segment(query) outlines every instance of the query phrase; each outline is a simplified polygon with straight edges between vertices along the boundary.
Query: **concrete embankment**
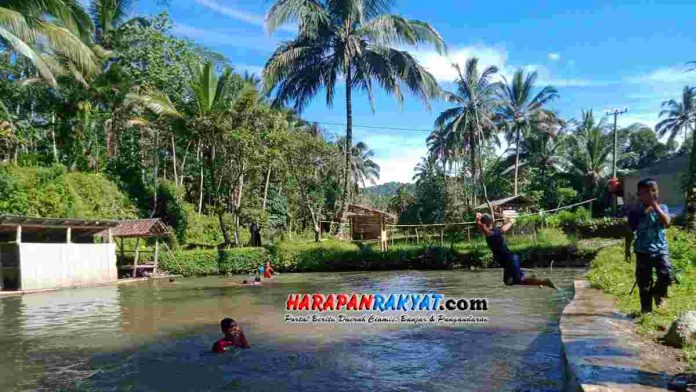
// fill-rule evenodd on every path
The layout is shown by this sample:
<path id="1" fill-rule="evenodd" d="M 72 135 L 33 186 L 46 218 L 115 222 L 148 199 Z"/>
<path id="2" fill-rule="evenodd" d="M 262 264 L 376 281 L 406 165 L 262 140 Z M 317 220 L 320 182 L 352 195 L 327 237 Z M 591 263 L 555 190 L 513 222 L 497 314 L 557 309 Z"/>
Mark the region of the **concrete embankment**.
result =
<path id="1" fill-rule="evenodd" d="M 561 317 L 560 327 L 566 365 L 568 384 L 567 391 L 602 392 L 627 391 L 644 392 L 665 391 L 671 377 L 680 372 L 683 365 L 678 360 L 679 352 L 649 341 L 637 334 L 634 321 L 618 312 L 614 299 L 598 290 L 591 288 L 588 281 L 575 281 L 575 298 L 564 310 Z"/>

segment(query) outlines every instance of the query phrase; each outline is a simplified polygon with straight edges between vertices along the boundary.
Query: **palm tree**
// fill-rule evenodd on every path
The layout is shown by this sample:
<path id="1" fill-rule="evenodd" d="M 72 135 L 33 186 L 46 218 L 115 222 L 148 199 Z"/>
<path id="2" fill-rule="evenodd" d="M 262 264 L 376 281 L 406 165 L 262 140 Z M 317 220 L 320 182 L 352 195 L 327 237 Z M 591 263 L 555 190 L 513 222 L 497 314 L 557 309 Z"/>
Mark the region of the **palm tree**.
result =
<path id="1" fill-rule="evenodd" d="M 427 179 L 435 177 L 439 174 L 438 171 L 437 161 L 436 157 L 430 155 L 427 157 L 423 157 L 421 161 L 416 165 L 415 169 L 415 173 L 412 179 L 416 180 L 416 184 L 419 184 Z"/>
<path id="2" fill-rule="evenodd" d="M 92 49 L 88 46 L 94 25 L 78 1 L 74 0 L 1 0 L 0 5 L 0 41 L 18 54 L 27 58 L 36 68 L 40 76 L 49 82 L 52 86 L 56 86 L 56 74 L 65 73 L 67 68 L 85 75 L 93 75 L 97 70 L 98 58 Z M 60 59 L 65 59 L 68 63 L 67 67 L 62 65 Z"/>
<path id="3" fill-rule="evenodd" d="M 360 187 L 365 188 L 365 184 L 366 180 L 374 185 L 379 178 L 380 170 L 380 166 L 371 159 L 374 157 L 374 151 L 369 148 L 365 142 L 358 142 L 353 147 L 351 155 L 351 174 L 353 189 L 358 195 Z M 345 138 L 341 137 L 336 142 L 336 144 L 341 152 L 341 153 L 345 155 L 344 149 L 345 147 Z"/>
<path id="4" fill-rule="evenodd" d="M 515 72 L 510 83 L 503 76 L 504 82 L 501 91 L 502 104 L 499 108 L 499 114 L 502 120 L 506 123 L 509 135 L 508 139 L 514 140 L 515 146 L 515 156 L 514 195 L 518 194 L 519 155 L 522 138 L 527 136 L 534 127 L 532 124 L 545 121 L 544 105 L 558 96 L 556 89 L 550 86 L 545 86 L 535 96 L 533 93 L 537 76 L 537 72 L 526 73 L 521 69 Z M 536 129 L 543 129 L 541 126 Z"/>
<path id="5" fill-rule="evenodd" d="M 215 161 L 216 149 L 222 131 L 218 124 L 222 122 L 222 117 L 227 113 L 230 106 L 230 102 L 241 95 L 242 90 L 239 85 L 235 85 L 233 75 L 229 68 L 225 69 L 221 75 L 215 74 L 213 62 L 192 64 L 190 71 L 192 77 L 188 85 L 189 93 L 195 103 L 196 113 L 192 116 L 177 109 L 167 95 L 155 90 L 139 95 L 130 93 L 127 98 L 127 105 L 137 105 L 147 108 L 162 119 L 166 119 L 185 122 L 186 128 L 192 130 L 205 148 L 205 163 L 208 168 L 210 178 L 213 182 L 218 178 Z M 223 218 L 224 212 L 217 194 L 213 191 L 215 208 L 226 245 L 232 244 L 227 226 Z M 136 119 L 136 122 L 148 124 L 145 120 Z"/>
<path id="6" fill-rule="evenodd" d="M 696 88 L 686 86 L 683 91 L 681 103 L 674 100 L 665 101 L 662 105 L 664 109 L 660 113 L 660 117 L 666 116 L 666 118 L 659 122 L 656 126 L 657 133 L 662 137 L 669 132 L 669 141 L 673 140 L 680 132 L 684 132 L 685 138 L 689 135 L 686 134 L 691 131 L 692 148 L 690 153 L 688 178 L 686 183 L 687 199 L 687 224 L 692 230 L 696 230 L 696 119 Z"/>
<path id="7" fill-rule="evenodd" d="M 96 29 L 96 42 L 108 49 L 112 48 L 113 35 L 121 28 L 136 23 L 143 25 L 148 23 L 146 19 L 142 17 L 138 17 L 131 19 L 126 19 L 136 0 L 91 0 L 90 10 Z"/>
<path id="8" fill-rule="evenodd" d="M 582 120 L 574 134 L 570 135 L 570 142 L 572 147 L 570 161 L 572 171 L 583 179 L 584 184 L 587 196 L 592 196 L 599 185 L 601 178 L 607 175 L 610 155 L 612 151 L 612 147 L 611 143 L 606 143 L 603 133 L 604 125 L 603 121 L 597 122 L 595 121 L 592 110 L 582 113 Z"/>
<path id="9" fill-rule="evenodd" d="M 401 105 L 403 98 L 403 85 L 415 95 L 421 98 L 428 107 L 428 99 L 438 94 L 439 89 L 435 78 L 407 52 L 396 48 L 405 45 L 430 44 L 440 53 L 445 53 L 445 44 L 438 32 L 429 24 L 416 20 L 408 20 L 397 15 L 386 14 L 391 7 L 392 1 L 375 0 L 276 0 L 266 16 L 266 28 L 271 32 L 287 22 L 298 22 L 298 37 L 280 44 L 267 62 L 264 71 L 264 86 L 267 93 L 275 92 L 275 101 L 282 102 L 294 101 L 295 110 L 301 111 L 323 86 L 326 92 L 326 104 L 332 106 L 337 85 L 342 79 L 345 83 L 346 117 L 346 146 L 352 146 L 352 91 L 357 89 L 365 92 L 373 109 L 373 79 L 388 92 L 394 95 Z M 352 149 L 345 148 L 344 188 L 341 203 L 341 214 L 347 201 L 351 159 L 350 154 Z"/>
<path id="10" fill-rule="evenodd" d="M 479 74 L 477 58 L 472 58 L 467 61 L 464 74 L 457 63 L 453 65 L 458 74 L 457 87 L 457 93 L 445 92 L 445 96 L 448 101 L 457 105 L 441 113 L 435 121 L 436 128 L 442 129 L 445 134 L 455 134 L 458 141 L 463 143 L 463 147 L 468 148 L 470 155 L 470 165 L 473 179 L 475 184 L 477 177 L 477 146 L 489 139 L 493 135 L 495 128 L 492 118 L 495 93 L 498 87 L 491 80 L 498 71 L 497 67 L 493 66 L 487 67 Z M 481 179 L 481 183 L 487 203 L 489 203 L 485 183 Z M 480 174 L 484 175 L 481 167 Z"/>

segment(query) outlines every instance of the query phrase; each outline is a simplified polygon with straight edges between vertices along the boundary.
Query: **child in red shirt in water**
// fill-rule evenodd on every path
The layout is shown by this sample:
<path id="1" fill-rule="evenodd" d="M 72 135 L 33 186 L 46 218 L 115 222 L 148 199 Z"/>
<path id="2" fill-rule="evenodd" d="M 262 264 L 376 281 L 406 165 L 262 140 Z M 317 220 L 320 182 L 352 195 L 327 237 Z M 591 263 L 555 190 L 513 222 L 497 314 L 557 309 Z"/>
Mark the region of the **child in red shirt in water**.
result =
<path id="1" fill-rule="evenodd" d="M 265 263 L 263 275 L 264 278 L 268 279 L 272 277 L 271 274 L 273 273 L 274 275 L 275 271 L 272 268 L 270 262 L 271 261 L 266 260 Z"/>
<path id="2" fill-rule="evenodd" d="M 223 353 L 231 350 L 236 347 L 239 348 L 250 348 L 250 347 L 243 333 L 236 322 L 230 318 L 225 318 L 220 322 L 221 329 L 224 336 L 223 338 L 216 341 L 212 347 L 212 351 L 215 353 Z"/>

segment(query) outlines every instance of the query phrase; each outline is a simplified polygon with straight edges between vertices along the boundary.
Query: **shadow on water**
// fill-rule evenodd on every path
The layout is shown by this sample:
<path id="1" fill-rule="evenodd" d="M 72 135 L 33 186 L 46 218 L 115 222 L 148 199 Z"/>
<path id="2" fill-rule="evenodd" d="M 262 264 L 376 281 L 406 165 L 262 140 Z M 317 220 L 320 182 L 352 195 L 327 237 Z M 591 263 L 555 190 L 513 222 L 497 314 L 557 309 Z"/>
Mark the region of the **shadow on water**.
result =
<path id="1" fill-rule="evenodd" d="M 90 291 L 74 290 L 55 296 L 39 295 L 0 300 L 0 349 L 0 363 L 9 363 L 7 385 L 0 378 L 0 389 L 21 390 L 119 391 L 161 390 L 165 391 L 226 390 L 281 391 L 285 390 L 376 391 L 560 391 L 563 387 L 558 317 L 569 295 L 535 288 L 502 287 L 499 270 L 479 272 L 413 271 L 382 273 L 285 274 L 267 287 L 240 287 L 232 284 L 240 279 L 211 278 L 180 280 L 173 284 L 138 284 Z M 385 326 L 349 325 L 291 325 L 283 323 L 283 308 L 288 292 L 372 292 L 399 293 L 435 291 L 452 296 L 490 298 L 489 324 L 446 326 L 435 324 Z M 239 320 L 253 348 L 219 356 L 208 352 L 213 341 L 219 338 L 218 319 L 229 314 Z M 576 272 L 557 272 L 564 286 L 570 286 Z"/>

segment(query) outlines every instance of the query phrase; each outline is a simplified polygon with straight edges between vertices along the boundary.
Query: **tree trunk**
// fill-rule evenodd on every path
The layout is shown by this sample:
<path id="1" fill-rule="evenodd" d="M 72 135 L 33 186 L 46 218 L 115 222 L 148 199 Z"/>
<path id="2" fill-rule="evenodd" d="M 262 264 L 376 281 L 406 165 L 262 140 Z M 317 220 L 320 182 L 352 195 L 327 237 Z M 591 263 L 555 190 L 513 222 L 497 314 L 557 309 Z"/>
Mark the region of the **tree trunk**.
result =
<path id="1" fill-rule="evenodd" d="M 55 111 L 53 111 L 52 116 L 51 136 L 52 138 L 52 146 L 53 158 L 55 163 L 58 163 L 59 159 L 58 158 L 58 153 L 57 148 L 55 131 L 56 123 L 56 116 Z"/>
<path id="2" fill-rule="evenodd" d="M 484 142 L 483 138 L 483 134 L 478 119 L 478 113 L 476 116 L 476 123 L 479 136 L 479 157 L 480 173 L 479 177 L 481 182 L 482 189 L 484 194 L 484 197 L 491 215 L 491 217 L 495 218 L 494 211 L 487 194 L 487 188 L 485 182 L 484 171 L 482 161 L 483 163 L 482 154 L 482 147 Z"/>
<path id="3" fill-rule="evenodd" d="M 514 196 L 518 195 L 518 176 L 519 162 L 520 132 L 519 125 L 516 130 L 516 144 L 515 163 L 514 184 Z"/>
<path id="4" fill-rule="evenodd" d="M 686 207 L 687 229 L 692 231 L 696 231 L 696 124 L 692 131 L 692 145 L 690 155 L 689 170 L 686 185 Z"/>
<path id="5" fill-rule="evenodd" d="M 352 143 L 352 104 L 351 89 L 352 77 L 350 68 L 350 64 L 346 64 L 346 74 L 345 78 L 346 86 L 346 118 L 347 122 L 346 129 L 345 164 L 344 171 L 344 185 L 343 194 L 341 202 L 341 207 L 339 212 L 339 216 L 342 222 L 345 207 L 347 203 L 348 196 L 349 178 L 351 167 Z M 337 235 L 340 231 L 342 225 L 338 224 L 336 231 Z"/>
<path id="6" fill-rule="evenodd" d="M 271 170 L 270 166 L 267 172 L 267 173 L 264 191 L 264 194 L 262 206 L 262 212 L 265 212 L 266 208 L 267 199 L 269 183 L 270 180 Z"/>
<path id="7" fill-rule="evenodd" d="M 240 246 L 239 227 L 240 222 L 240 218 L 239 214 L 242 198 L 243 189 L 244 181 L 244 174 L 245 166 L 246 165 L 242 164 L 242 168 L 239 180 L 239 189 L 237 199 L 234 205 L 234 223 L 235 225 L 234 230 L 235 242 L 235 246 Z"/>
<path id="8" fill-rule="evenodd" d="M 197 158 L 199 162 L 200 168 L 200 185 L 199 189 L 200 191 L 198 205 L 198 214 L 200 215 L 202 212 L 202 208 L 204 193 L 204 179 L 203 166 L 202 162 L 203 162 L 201 154 L 201 143 L 199 139 L 197 150 Z"/>
<path id="9" fill-rule="evenodd" d="M 155 216 L 157 211 L 158 193 L 158 168 L 159 164 L 158 141 L 158 134 L 159 133 L 155 132 L 155 149 L 154 178 L 154 192 L 153 205 L 153 209 L 150 215 L 151 217 Z"/>
<path id="10" fill-rule="evenodd" d="M 183 185 L 183 183 L 185 175 L 185 167 L 189 153 L 189 149 L 191 144 L 190 140 L 187 144 L 184 156 L 182 161 L 180 173 L 181 173 L 179 180 L 179 186 Z"/>
<path id="11" fill-rule="evenodd" d="M 224 221 L 224 214 L 223 210 L 219 209 L 218 209 L 217 213 L 221 230 L 223 235 L 225 247 L 229 246 L 230 243 L 231 245 L 231 240 L 230 236 L 229 231 L 225 222 Z"/>
<path id="12" fill-rule="evenodd" d="M 177 163 L 176 150 L 175 137 L 173 133 L 172 132 L 171 139 L 172 154 L 173 168 L 173 176 L 175 185 L 178 185 L 178 178 Z"/>

